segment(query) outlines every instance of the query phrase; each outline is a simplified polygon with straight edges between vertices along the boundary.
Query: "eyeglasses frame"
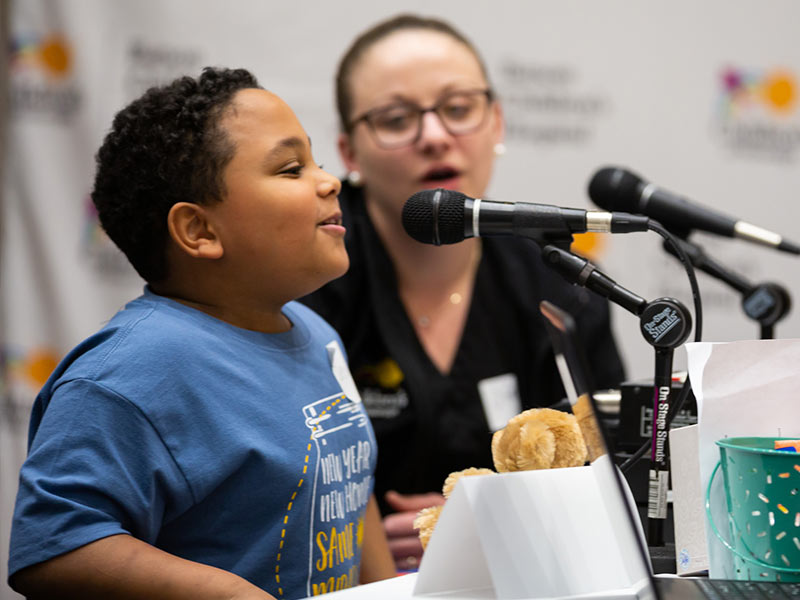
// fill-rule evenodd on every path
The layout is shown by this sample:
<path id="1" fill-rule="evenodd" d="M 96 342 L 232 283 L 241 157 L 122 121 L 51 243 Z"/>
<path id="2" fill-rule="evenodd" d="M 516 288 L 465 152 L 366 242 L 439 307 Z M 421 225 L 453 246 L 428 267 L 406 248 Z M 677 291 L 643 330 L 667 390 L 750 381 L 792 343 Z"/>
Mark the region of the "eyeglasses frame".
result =
<path id="1" fill-rule="evenodd" d="M 482 119 L 476 126 L 468 131 L 457 133 L 453 132 L 438 112 L 449 98 L 462 94 L 482 94 L 486 96 L 488 109 L 496 98 L 494 91 L 490 88 L 477 89 L 455 90 L 446 94 L 431 106 L 424 108 L 412 102 L 399 101 L 370 109 L 348 123 L 348 131 L 352 131 L 361 122 L 366 123 L 369 131 L 378 146 L 386 150 L 397 149 L 415 144 L 422 135 L 423 127 L 423 117 L 425 113 L 432 112 L 436 114 L 445 130 L 451 135 L 456 136 L 467 135 L 476 131 L 484 125 L 489 111 L 487 110 Z M 418 111 L 416 135 L 410 140 L 401 144 L 385 144 L 379 138 L 372 120 L 375 114 L 382 112 L 396 105 L 404 105 L 413 107 Z"/>

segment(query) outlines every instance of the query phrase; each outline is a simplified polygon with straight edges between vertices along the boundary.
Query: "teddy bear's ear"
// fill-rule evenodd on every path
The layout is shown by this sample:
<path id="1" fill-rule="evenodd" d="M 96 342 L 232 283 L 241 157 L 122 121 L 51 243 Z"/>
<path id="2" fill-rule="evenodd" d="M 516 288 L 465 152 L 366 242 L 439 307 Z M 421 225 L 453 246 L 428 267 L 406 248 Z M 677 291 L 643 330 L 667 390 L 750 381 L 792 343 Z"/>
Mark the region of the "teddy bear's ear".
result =
<path id="1" fill-rule="evenodd" d="M 536 416 L 538 412 L 526 411 L 510 420 L 496 446 L 494 456 L 495 466 L 498 472 L 504 472 L 550 468 L 555 454 L 555 438 L 544 423 Z"/>
<path id="2" fill-rule="evenodd" d="M 529 409 L 511 418 L 506 427 L 492 435 L 491 448 L 495 469 L 499 472 L 580 466 L 586 462 L 587 451 L 583 436 L 577 420 L 573 414 L 546 408 L 541 409 Z"/>
<path id="3" fill-rule="evenodd" d="M 585 464 L 587 457 L 587 450 L 583 435 L 574 414 L 551 409 L 542 409 L 537 418 L 541 423 L 545 424 L 555 437 L 555 455 L 553 461 L 552 468 L 558 468 L 578 466 Z"/>
<path id="4" fill-rule="evenodd" d="M 547 469 L 553 467 L 557 449 L 557 441 L 553 432 L 543 423 L 537 420 L 522 424 L 519 429 L 518 437 L 509 446 L 509 459 L 513 458 L 513 470 L 517 471 L 524 470 L 530 470 Z"/>

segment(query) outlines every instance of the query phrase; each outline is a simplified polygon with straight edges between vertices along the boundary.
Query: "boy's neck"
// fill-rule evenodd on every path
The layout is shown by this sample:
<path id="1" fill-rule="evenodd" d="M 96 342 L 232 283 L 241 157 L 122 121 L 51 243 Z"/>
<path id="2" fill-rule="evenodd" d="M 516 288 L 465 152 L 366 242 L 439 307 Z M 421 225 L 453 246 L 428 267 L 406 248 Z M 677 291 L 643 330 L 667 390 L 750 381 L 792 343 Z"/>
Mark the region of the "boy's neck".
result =
<path id="1" fill-rule="evenodd" d="M 282 306 L 271 309 L 263 306 L 255 307 L 231 300 L 235 295 L 226 296 L 224 300 L 217 297 L 217 294 L 205 294 L 193 292 L 189 295 L 175 287 L 164 283 L 156 284 L 150 283 L 149 287 L 153 293 L 163 296 L 239 328 L 266 333 L 282 333 L 292 329 L 292 323 L 282 312 Z"/>

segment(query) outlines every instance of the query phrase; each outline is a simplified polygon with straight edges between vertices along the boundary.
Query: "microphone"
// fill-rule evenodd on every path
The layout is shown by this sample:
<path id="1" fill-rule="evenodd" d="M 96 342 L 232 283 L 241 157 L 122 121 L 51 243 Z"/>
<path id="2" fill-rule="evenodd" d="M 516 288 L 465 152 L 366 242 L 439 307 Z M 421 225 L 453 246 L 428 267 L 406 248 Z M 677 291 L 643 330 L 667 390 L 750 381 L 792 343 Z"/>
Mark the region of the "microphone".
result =
<path id="1" fill-rule="evenodd" d="M 740 238 L 795 254 L 800 254 L 800 246 L 784 239 L 779 234 L 771 232 L 746 222 L 727 216 L 691 202 L 687 199 L 645 181 L 635 174 L 622 168 L 612 167 L 605 167 L 596 172 L 589 183 L 588 193 L 592 201 L 598 206 L 607 210 L 623 210 L 645 215 L 659 222 L 669 230 L 683 237 L 694 229 L 701 230 L 723 236 Z"/>
<path id="2" fill-rule="evenodd" d="M 648 230 L 649 218 L 637 215 L 594 211 L 523 202 L 500 202 L 471 198 L 460 192 L 438 188 L 417 192 L 406 201 L 402 213 L 402 224 L 407 233 L 417 241 L 436 245 L 457 243 L 469 237 L 512 235 L 539 239 L 557 234 L 568 236 L 574 233 L 593 232 L 627 233 Z"/>

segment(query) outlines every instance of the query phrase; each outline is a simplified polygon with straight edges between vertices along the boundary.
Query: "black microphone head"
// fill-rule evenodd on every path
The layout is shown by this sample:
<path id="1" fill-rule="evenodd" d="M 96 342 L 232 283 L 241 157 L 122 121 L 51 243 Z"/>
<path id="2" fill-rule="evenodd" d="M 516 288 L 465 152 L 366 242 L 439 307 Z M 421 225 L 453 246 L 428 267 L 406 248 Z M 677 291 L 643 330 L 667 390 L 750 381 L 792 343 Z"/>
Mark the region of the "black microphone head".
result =
<path id="1" fill-rule="evenodd" d="M 438 188 L 433 190 L 424 190 L 416 193 L 407 200 L 402 210 L 402 223 L 405 230 L 412 238 L 423 243 L 438 245 L 456 243 L 465 240 L 464 223 L 464 207 L 467 196 L 460 192 Z"/>
<path id="2" fill-rule="evenodd" d="M 597 171 L 590 181 L 588 188 L 588 194 L 593 203 L 607 211 L 621 211 L 633 213 L 639 213 L 638 206 L 641 188 L 644 182 L 639 176 L 627 170 L 617 167 L 604 167 Z"/>

